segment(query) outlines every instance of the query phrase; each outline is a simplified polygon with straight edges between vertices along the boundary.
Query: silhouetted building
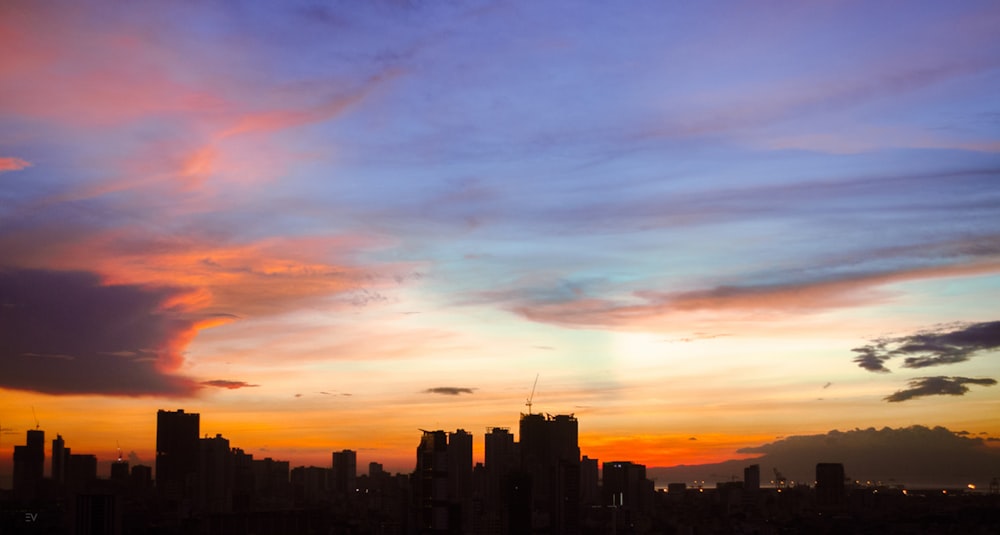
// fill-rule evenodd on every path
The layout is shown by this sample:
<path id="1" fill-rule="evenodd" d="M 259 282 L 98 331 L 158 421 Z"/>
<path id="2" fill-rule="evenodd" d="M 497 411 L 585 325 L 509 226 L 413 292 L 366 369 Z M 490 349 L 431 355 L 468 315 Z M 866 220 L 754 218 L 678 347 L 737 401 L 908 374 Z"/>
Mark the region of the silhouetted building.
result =
<path id="1" fill-rule="evenodd" d="M 485 453 L 483 492 L 483 510 L 478 520 L 479 532 L 487 534 L 495 534 L 510 533 L 509 522 L 509 494 L 515 473 L 518 469 L 520 462 L 519 451 L 510 430 L 504 427 L 493 427 L 488 429 L 484 437 Z"/>
<path id="2" fill-rule="evenodd" d="M 581 505 L 587 506 L 592 505 L 597 505 L 601 503 L 600 472 L 598 468 L 598 459 L 592 459 L 585 455 L 581 458 L 580 469 Z"/>
<path id="3" fill-rule="evenodd" d="M 45 457 L 44 446 L 44 431 L 38 430 L 28 430 L 26 436 L 26 445 L 18 445 L 14 447 L 13 458 L 13 488 L 15 496 L 21 499 L 31 499 L 38 496 L 43 478 Z"/>
<path id="4" fill-rule="evenodd" d="M 330 469 L 310 466 L 310 467 L 301 466 L 292 469 L 290 474 L 293 498 L 297 505 L 312 505 L 321 503 L 331 497 L 329 492 L 332 470 Z"/>
<path id="5" fill-rule="evenodd" d="M 95 455 L 91 454 L 70 454 L 67 459 L 66 466 L 66 484 L 72 488 L 79 489 L 85 488 L 97 479 L 97 459 Z"/>
<path id="6" fill-rule="evenodd" d="M 131 467 L 130 476 L 130 486 L 135 491 L 145 491 L 152 488 L 152 467 L 141 465 L 136 465 Z"/>
<path id="7" fill-rule="evenodd" d="M 52 480 L 58 485 L 65 483 L 65 468 L 66 458 L 68 454 L 63 438 L 58 433 L 56 438 L 52 440 L 52 450 L 51 473 Z"/>
<path id="8" fill-rule="evenodd" d="M 468 533 L 471 529 L 472 507 L 472 477 L 473 463 L 472 459 L 473 439 L 471 434 L 462 429 L 449 433 L 448 442 L 448 490 L 450 506 L 450 526 L 458 526 L 460 533 Z"/>
<path id="9" fill-rule="evenodd" d="M 332 452 L 332 485 L 334 493 L 344 496 L 349 495 L 354 493 L 356 489 L 357 466 L 356 451 L 346 449 L 339 452 Z"/>
<path id="10" fill-rule="evenodd" d="M 198 470 L 200 415 L 196 413 L 186 413 L 181 409 L 174 412 L 159 410 L 157 414 L 156 455 L 156 485 L 160 494 L 172 502 L 191 496 L 194 492 L 194 478 Z"/>
<path id="11" fill-rule="evenodd" d="M 546 531 L 554 534 L 577 533 L 579 529 L 580 507 L 580 452 L 578 444 L 578 420 L 571 415 L 544 416 L 540 414 L 522 414 L 520 424 L 521 467 L 527 477 L 530 486 L 531 522 L 533 531 Z"/>
<path id="12" fill-rule="evenodd" d="M 218 434 L 213 438 L 205 438 L 199 439 L 199 461 L 196 482 L 197 507 L 199 511 L 214 513 L 226 513 L 232 511 L 233 488 L 233 459 L 231 454 L 228 440 Z"/>
<path id="13" fill-rule="evenodd" d="M 290 470 L 288 461 L 275 460 L 269 457 L 262 460 L 251 459 L 250 465 L 253 476 L 253 486 L 258 507 L 265 508 L 274 508 L 287 507 L 291 502 Z"/>
<path id="14" fill-rule="evenodd" d="M 129 481 L 130 476 L 129 463 L 126 461 L 120 459 L 113 462 L 110 466 L 110 480 L 125 483 Z"/>
<path id="15" fill-rule="evenodd" d="M 616 506 L 620 509 L 633 513 L 649 513 L 652 507 L 654 488 L 652 481 L 646 478 L 646 466 L 626 461 L 615 461 L 602 464 L 602 505 Z"/>
<path id="16" fill-rule="evenodd" d="M 843 464 L 839 463 L 818 463 L 816 466 L 816 497 L 817 505 L 823 507 L 839 506 L 844 504 L 846 498 L 844 481 L 845 475 Z"/>
<path id="17" fill-rule="evenodd" d="M 113 535 L 122 533 L 122 511 L 121 498 L 113 493 L 76 493 L 71 502 L 71 516 L 73 520 L 72 534 L 80 535 Z"/>
<path id="18" fill-rule="evenodd" d="M 424 431 L 416 452 L 417 462 L 416 466 L 414 488 L 417 506 L 417 528 L 421 534 L 449 533 L 448 458 L 447 434 L 442 430 Z"/>
<path id="19" fill-rule="evenodd" d="M 758 491 L 760 488 L 760 464 L 753 464 L 744 468 L 744 490 L 752 492 Z"/>
<path id="20" fill-rule="evenodd" d="M 243 512 L 251 510 L 255 505 L 256 500 L 254 475 L 252 466 L 253 458 L 252 454 L 246 454 L 241 448 L 232 448 L 231 452 L 233 465 L 233 477 L 234 481 L 233 502 L 233 510 Z"/>

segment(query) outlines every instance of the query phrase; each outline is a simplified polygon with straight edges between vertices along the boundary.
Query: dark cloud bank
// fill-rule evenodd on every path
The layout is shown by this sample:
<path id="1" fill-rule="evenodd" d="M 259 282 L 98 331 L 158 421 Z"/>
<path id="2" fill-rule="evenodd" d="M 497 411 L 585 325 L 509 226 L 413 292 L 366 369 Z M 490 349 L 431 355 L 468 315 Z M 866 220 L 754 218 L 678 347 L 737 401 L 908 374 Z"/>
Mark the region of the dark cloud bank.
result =
<path id="1" fill-rule="evenodd" d="M 90 394 L 132 396 L 156 395 L 171 396 L 191 396 L 204 385 L 232 388 L 249 385 L 236 381 L 215 380 L 201 383 L 176 371 L 182 364 L 181 350 L 195 332 L 195 318 L 172 305 L 186 293 L 185 289 L 136 285 L 105 285 L 96 274 L 79 271 L 56 271 L 0 268 L 0 387 L 52 394 Z"/>
<path id="2" fill-rule="evenodd" d="M 737 450 L 741 454 L 754 454 L 756 458 L 701 465 L 652 468 L 648 471 L 660 486 L 672 482 L 687 482 L 704 480 L 709 487 L 720 481 L 729 481 L 733 475 L 742 480 L 743 468 L 751 464 L 760 464 L 762 482 L 772 480 L 774 467 L 791 480 L 808 482 L 811 486 L 815 476 L 815 464 L 822 462 L 839 462 L 844 464 L 847 475 L 855 479 L 881 481 L 886 484 L 902 484 L 912 487 L 922 486 L 983 484 L 1000 472 L 1000 450 L 987 446 L 988 438 L 972 437 L 965 431 L 954 432 L 942 427 L 911 426 L 906 428 L 860 429 L 843 432 L 834 430 L 824 435 L 793 436 L 760 446 Z"/>

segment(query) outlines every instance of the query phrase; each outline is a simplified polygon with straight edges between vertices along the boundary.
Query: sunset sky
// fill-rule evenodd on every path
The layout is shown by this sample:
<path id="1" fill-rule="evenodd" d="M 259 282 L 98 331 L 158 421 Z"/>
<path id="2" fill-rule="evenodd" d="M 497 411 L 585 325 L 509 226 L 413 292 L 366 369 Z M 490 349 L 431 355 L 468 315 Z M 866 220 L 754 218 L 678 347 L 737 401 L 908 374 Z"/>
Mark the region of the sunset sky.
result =
<path id="1" fill-rule="evenodd" d="M 1000 436 L 1000 74 L 1000 4 L 994 2 L 584 2 L 45 2 L 14 0 L 0 5 L 0 473 L 8 474 L 13 447 L 38 420 L 48 442 L 59 432 L 73 451 L 111 460 L 118 445 L 135 460 L 153 465 L 157 409 L 200 412 L 202 433 L 221 434 L 250 454 L 326 466 L 333 450 L 357 449 L 359 468 L 378 460 L 394 471 L 411 471 L 421 428 L 474 432 L 478 458 L 487 426 L 516 427 L 537 374 L 533 411 L 577 415 L 583 454 L 660 466 L 720 461 L 779 437 L 867 427 L 940 426 L 978 436 Z"/>

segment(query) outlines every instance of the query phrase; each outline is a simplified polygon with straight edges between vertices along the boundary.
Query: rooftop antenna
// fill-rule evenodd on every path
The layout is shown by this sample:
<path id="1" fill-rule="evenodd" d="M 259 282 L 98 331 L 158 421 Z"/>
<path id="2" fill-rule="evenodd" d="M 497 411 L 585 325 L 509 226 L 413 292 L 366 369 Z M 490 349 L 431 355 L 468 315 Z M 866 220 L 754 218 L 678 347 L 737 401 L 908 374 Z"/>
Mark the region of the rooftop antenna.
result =
<path id="1" fill-rule="evenodd" d="M 35 421 L 36 424 L 35 429 L 39 429 L 40 425 L 39 421 L 36 414 L 34 406 L 31 406 L 33 417 Z"/>
<path id="2" fill-rule="evenodd" d="M 119 463 L 123 461 L 122 454 L 122 449 L 120 448 L 120 444 L 116 439 L 117 455 L 117 462 L 120 462 Z"/>
<path id="3" fill-rule="evenodd" d="M 526 401 L 525 405 L 528 407 L 528 414 L 531 415 L 532 413 L 532 403 L 533 397 L 537 384 L 538 379 L 540 375 L 536 373 L 536 377 L 530 394 Z"/>

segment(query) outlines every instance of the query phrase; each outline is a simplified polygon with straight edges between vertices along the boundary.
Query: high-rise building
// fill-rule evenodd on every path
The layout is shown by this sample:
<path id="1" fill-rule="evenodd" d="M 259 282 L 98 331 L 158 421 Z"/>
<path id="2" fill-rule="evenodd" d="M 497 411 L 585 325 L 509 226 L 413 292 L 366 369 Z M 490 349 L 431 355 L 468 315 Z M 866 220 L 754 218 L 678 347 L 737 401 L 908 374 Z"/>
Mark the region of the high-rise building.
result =
<path id="1" fill-rule="evenodd" d="M 598 459 L 592 459 L 585 455 L 581 458 L 580 469 L 581 503 L 584 506 L 597 505 L 601 503 L 600 473 L 598 467 Z"/>
<path id="2" fill-rule="evenodd" d="M 227 513 L 232 511 L 233 489 L 233 456 L 230 451 L 230 442 L 218 433 L 214 438 L 199 438 L 199 459 L 196 488 L 197 503 L 200 511 L 212 513 Z"/>
<path id="3" fill-rule="evenodd" d="M 194 494 L 194 480 L 198 470 L 200 417 L 199 413 L 186 413 L 181 409 L 176 411 L 159 410 L 157 414 L 155 477 L 157 488 L 161 495 L 172 501 Z"/>
<path id="4" fill-rule="evenodd" d="M 845 482 L 845 473 L 843 464 L 839 463 L 818 463 L 816 466 L 816 495 L 817 505 L 823 507 L 838 506 L 843 504 L 846 498 L 844 480 Z"/>
<path id="5" fill-rule="evenodd" d="M 512 533 L 509 523 L 511 494 L 520 463 L 519 451 L 513 435 L 507 427 L 493 427 L 488 429 L 484 439 L 485 448 L 483 512 L 480 520 L 481 532 L 490 534 Z"/>
<path id="6" fill-rule="evenodd" d="M 448 460 L 448 492 L 450 505 L 450 525 L 458 526 L 459 532 L 466 533 L 471 532 L 472 504 L 473 436 L 461 428 L 454 432 L 449 433 L 447 454 Z"/>
<path id="7" fill-rule="evenodd" d="M 604 462 L 602 470 L 602 497 L 603 505 L 610 505 L 633 511 L 645 511 L 652 501 L 652 496 L 647 493 L 652 492 L 652 486 L 646 478 L 646 466 L 625 461 Z"/>
<path id="8" fill-rule="evenodd" d="M 52 442 L 52 450 L 51 473 L 52 480 L 58 485 L 65 483 L 65 470 L 66 458 L 68 454 L 66 449 L 64 440 L 58 433 L 57 436 Z"/>
<path id="9" fill-rule="evenodd" d="M 27 430 L 26 445 L 14 447 L 13 462 L 13 489 L 16 496 L 29 499 L 37 496 L 43 479 L 45 455 L 44 448 L 44 431 L 38 430 Z"/>
<path id="10" fill-rule="evenodd" d="M 128 482 L 130 477 L 130 471 L 129 462 L 119 459 L 110 464 L 110 479 L 124 484 Z"/>
<path id="11" fill-rule="evenodd" d="M 67 456 L 66 465 L 66 484 L 73 488 L 85 488 L 97 479 L 97 459 L 95 455 L 91 454 L 71 454 Z"/>
<path id="12" fill-rule="evenodd" d="M 442 430 L 424 431 L 416 452 L 417 457 L 414 486 L 417 508 L 417 527 L 422 534 L 448 533 L 457 529 L 450 529 L 449 518 L 448 473 L 448 449 L 447 434 Z"/>
<path id="13" fill-rule="evenodd" d="M 547 416 L 540 414 L 521 414 L 520 427 L 521 467 L 530 484 L 532 531 L 547 531 L 554 534 L 575 533 L 579 531 L 580 501 L 580 452 L 578 444 L 578 420 L 572 415 Z"/>
<path id="14" fill-rule="evenodd" d="M 250 460 L 250 467 L 258 506 L 264 508 L 277 508 L 286 507 L 291 503 L 292 497 L 290 478 L 290 461 L 275 460 L 267 457 L 260 460 L 254 459 Z"/>
<path id="15" fill-rule="evenodd" d="M 349 495 L 355 492 L 356 488 L 357 466 L 357 460 L 356 451 L 346 449 L 339 452 L 332 452 L 332 475 L 333 479 L 332 483 L 334 493 L 343 496 Z"/>
<path id="16" fill-rule="evenodd" d="M 291 470 L 290 477 L 293 496 L 295 504 L 299 506 L 321 504 L 329 499 L 329 487 L 331 479 L 331 469 L 312 466 L 299 466 Z"/>
<path id="17" fill-rule="evenodd" d="M 758 491 L 760 488 L 760 464 L 753 464 L 744 468 L 744 490 L 751 492 Z"/>

